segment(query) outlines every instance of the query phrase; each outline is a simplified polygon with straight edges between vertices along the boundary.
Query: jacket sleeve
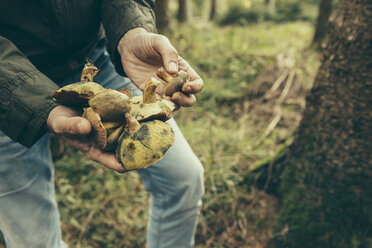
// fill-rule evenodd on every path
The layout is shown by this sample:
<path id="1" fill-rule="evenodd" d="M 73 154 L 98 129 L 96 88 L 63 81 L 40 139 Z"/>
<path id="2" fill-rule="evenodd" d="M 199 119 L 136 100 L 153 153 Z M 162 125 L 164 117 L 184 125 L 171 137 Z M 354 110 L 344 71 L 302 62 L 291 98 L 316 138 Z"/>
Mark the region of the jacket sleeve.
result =
<path id="1" fill-rule="evenodd" d="M 126 32 L 134 28 L 141 27 L 151 32 L 156 32 L 154 9 L 154 0 L 104 0 L 102 4 L 102 21 L 108 42 L 108 49 L 111 56 L 111 59 L 115 66 L 117 72 L 122 75 L 125 75 L 121 62 L 120 56 L 117 50 L 117 46 L 120 40 Z"/>
<path id="2" fill-rule="evenodd" d="M 13 140 L 27 147 L 31 147 L 47 130 L 46 123 L 49 113 L 57 105 L 52 98 L 53 92 L 59 87 L 50 80 L 50 79 L 40 72 L 14 44 L 4 37 L 0 36 L 0 130 Z"/>

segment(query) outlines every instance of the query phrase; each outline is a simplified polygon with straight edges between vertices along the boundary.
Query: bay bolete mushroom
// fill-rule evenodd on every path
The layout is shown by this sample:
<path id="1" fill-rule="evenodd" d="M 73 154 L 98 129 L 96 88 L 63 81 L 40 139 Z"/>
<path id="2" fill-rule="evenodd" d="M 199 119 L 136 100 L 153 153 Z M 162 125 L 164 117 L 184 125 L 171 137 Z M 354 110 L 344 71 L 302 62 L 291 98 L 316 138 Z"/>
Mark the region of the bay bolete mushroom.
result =
<path id="1" fill-rule="evenodd" d="M 100 117 L 93 109 L 89 107 L 90 108 L 85 108 L 82 117 L 83 117 L 89 120 L 91 124 L 92 130 L 89 136 L 90 136 L 91 139 L 94 146 L 98 148 L 103 150 L 106 148 L 107 144 L 107 132 L 103 125 Z"/>
<path id="2" fill-rule="evenodd" d="M 85 66 L 82 73 L 81 77 L 81 81 L 76 83 L 70 84 L 59 89 L 55 92 L 53 96 L 56 101 L 62 104 L 84 104 L 88 102 L 92 98 L 96 95 L 100 93 L 105 91 L 109 91 L 109 90 L 94 82 L 93 83 L 93 78 L 98 72 L 98 70 L 92 63 L 88 62 Z"/>
<path id="3" fill-rule="evenodd" d="M 162 158 L 167 150 L 174 144 L 174 134 L 170 125 L 162 121 L 155 120 L 139 123 L 134 117 L 127 113 L 125 116 L 127 125 L 118 140 L 116 148 L 116 157 L 123 167 L 124 169 L 128 170 L 143 169 L 153 164 Z"/>
<path id="4" fill-rule="evenodd" d="M 93 64 L 87 63 L 83 71 L 80 82 L 63 87 L 54 93 L 55 100 L 62 104 L 75 105 L 77 107 L 84 108 L 84 112 L 82 116 L 90 121 L 92 130 L 88 137 L 94 146 L 102 150 L 116 152 L 116 156 L 119 161 L 126 170 L 130 170 L 146 168 L 162 158 L 165 153 L 174 142 L 174 134 L 172 128 L 164 121 L 172 117 L 172 114 L 176 107 L 173 102 L 158 97 L 155 91 L 160 81 L 152 77 L 146 84 L 143 91 L 143 96 L 139 96 L 131 97 L 131 90 L 118 91 L 110 89 L 106 89 L 100 85 L 93 82 L 93 78 L 99 70 Z"/>
<path id="5" fill-rule="evenodd" d="M 89 108 L 85 108 L 82 117 L 88 119 L 92 126 L 92 130 L 89 136 L 94 146 L 102 150 L 111 151 L 115 150 L 116 145 L 119 137 L 124 128 L 123 125 L 114 126 L 112 127 L 105 125 L 105 122 L 103 122 L 99 114 L 94 111 L 90 106 Z"/>
<path id="6" fill-rule="evenodd" d="M 99 114 L 103 121 L 117 121 L 124 120 L 125 113 L 129 112 L 131 108 L 130 97 L 125 94 L 115 90 L 108 90 L 110 91 L 105 91 L 98 94 L 93 97 L 89 100 L 89 106 L 98 114 Z"/>
<path id="7" fill-rule="evenodd" d="M 131 98 L 131 103 L 132 107 L 129 113 L 138 121 L 142 121 L 156 119 L 160 120 L 165 121 L 171 118 L 172 114 L 176 107 L 174 103 L 168 100 L 162 99 L 155 93 L 156 88 L 161 82 L 152 76 L 145 85 L 143 92 L 143 96 L 136 96 Z"/>

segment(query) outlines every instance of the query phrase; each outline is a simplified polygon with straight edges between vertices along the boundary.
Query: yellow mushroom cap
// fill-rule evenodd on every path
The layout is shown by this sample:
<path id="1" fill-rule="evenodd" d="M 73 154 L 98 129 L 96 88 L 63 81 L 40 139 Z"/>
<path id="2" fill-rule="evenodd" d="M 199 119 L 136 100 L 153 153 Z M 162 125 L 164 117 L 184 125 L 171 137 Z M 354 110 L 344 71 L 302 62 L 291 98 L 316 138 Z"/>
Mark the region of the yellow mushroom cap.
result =
<path id="1" fill-rule="evenodd" d="M 127 127 L 123 132 L 119 138 L 116 151 L 116 155 L 119 161 L 126 170 L 143 169 L 153 164 L 162 158 L 166 152 L 174 143 L 174 134 L 169 124 L 158 120 L 148 121 L 140 124 L 134 132 Z"/>
<path id="2" fill-rule="evenodd" d="M 172 102 L 168 100 L 162 99 L 157 99 L 155 102 L 151 103 L 143 103 L 142 97 L 140 96 L 136 96 L 131 98 L 132 108 L 131 106 L 130 114 L 135 117 L 138 121 L 143 121 L 147 120 L 158 119 L 164 121 L 169 120 L 172 116 L 172 114 L 176 107 L 176 105 Z"/>

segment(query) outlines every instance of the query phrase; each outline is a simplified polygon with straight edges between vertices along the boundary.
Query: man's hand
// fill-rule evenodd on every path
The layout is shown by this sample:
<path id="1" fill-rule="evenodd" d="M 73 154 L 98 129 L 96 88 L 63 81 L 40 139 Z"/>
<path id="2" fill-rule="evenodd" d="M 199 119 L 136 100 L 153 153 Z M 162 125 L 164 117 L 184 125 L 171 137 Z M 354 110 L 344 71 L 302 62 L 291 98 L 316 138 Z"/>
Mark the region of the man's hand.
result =
<path id="1" fill-rule="evenodd" d="M 87 137 L 91 130 L 91 124 L 87 119 L 80 117 L 76 111 L 70 108 L 63 106 L 57 106 L 51 111 L 47 120 L 47 125 L 50 130 L 55 133 L 60 135 L 73 146 L 85 154 L 89 159 L 93 160 L 102 164 L 108 168 L 112 169 L 118 172 L 123 172 L 125 171 L 116 158 L 114 154 L 104 152 L 99 149 L 92 146 Z"/>
<path id="2" fill-rule="evenodd" d="M 174 74 L 181 70 L 186 71 L 190 77 L 190 82 L 183 84 L 182 92 L 176 92 L 171 96 L 171 100 L 177 104 L 186 107 L 194 105 L 196 101 L 195 94 L 202 90 L 204 85 L 203 81 L 200 77 L 191 67 L 186 61 L 179 56 L 176 50 L 165 36 L 148 32 L 144 29 L 140 28 L 136 28 L 127 32 L 120 41 L 118 45 L 118 50 L 120 54 L 124 70 L 131 80 L 142 90 L 146 82 L 151 76 L 155 76 L 158 69 L 163 65 L 169 74 Z M 157 92 L 159 94 L 164 98 L 169 98 L 164 95 L 164 90 L 166 83 L 158 87 Z"/>

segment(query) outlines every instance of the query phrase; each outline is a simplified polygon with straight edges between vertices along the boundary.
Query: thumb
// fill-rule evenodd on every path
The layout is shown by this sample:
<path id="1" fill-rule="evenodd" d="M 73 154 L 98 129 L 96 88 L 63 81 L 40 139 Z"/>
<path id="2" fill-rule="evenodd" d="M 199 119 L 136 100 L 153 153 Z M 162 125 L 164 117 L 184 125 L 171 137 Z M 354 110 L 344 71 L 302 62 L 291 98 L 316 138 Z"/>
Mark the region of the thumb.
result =
<path id="1" fill-rule="evenodd" d="M 53 126 L 53 131 L 58 134 L 62 134 L 83 135 L 87 135 L 89 134 L 91 130 L 91 126 L 90 122 L 86 119 L 81 117 L 72 117 L 60 116 L 54 121 Z"/>
<path id="2" fill-rule="evenodd" d="M 155 41 L 155 48 L 160 55 L 162 56 L 163 64 L 166 70 L 170 73 L 177 73 L 178 71 L 178 60 L 179 56 L 177 51 L 170 42 L 169 39 L 164 36 L 160 35 L 157 35 Z"/>

